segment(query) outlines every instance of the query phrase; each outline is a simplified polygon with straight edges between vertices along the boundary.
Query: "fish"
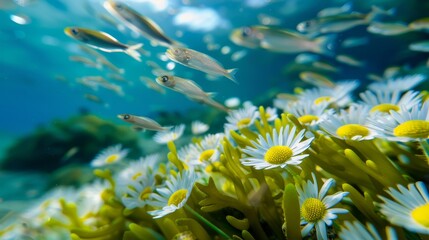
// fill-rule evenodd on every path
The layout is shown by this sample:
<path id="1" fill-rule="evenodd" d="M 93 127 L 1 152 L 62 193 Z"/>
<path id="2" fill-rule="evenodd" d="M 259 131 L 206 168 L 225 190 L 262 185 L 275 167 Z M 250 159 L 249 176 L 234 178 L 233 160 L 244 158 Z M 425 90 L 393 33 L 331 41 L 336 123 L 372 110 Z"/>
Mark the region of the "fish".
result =
<path id="1" fill-rule="evenodd" d="M 299 74 L 300 79 L 305 82 L 319 87 L 327 87 L 331 88 L 335 87 L 335 84 L 330 79 L 325 76 L 312 72 L 303 72 Z"/>
<path id="2" fill-rule="evenodd" d="M 84 94 L 84 98 L 95 103 L 97 103 L 102 105 L 106 107 L 107 107 L 110 105 L 104 101 L 99 97 L 95 95 L 91 94 Z"/>
<path id="3" fill-rule="evenodd" d="M 409 47 L 410 50 L 414 51 L 425 52 L 429 52 L 429 40 L 427 40 L 425 41 L 415 42 L 410 44 Z"/>
<path id="4" fill-rule="evenodd" d="M 390 23 L 374 22 L 376 23 L 372 23 L 367 27 L 367 31 L 371 33 L 380 35 L 389 36 L 399 35 L 407 33 L 411 31 L 413 31 L 414 30 L 406 25 L 407 24 L 401 23 Z"/>
<path id="5" fill-rule="evenodd" d="M 85 65 L 85 66 L 92 67 L 97 69 L 101 69 L 102 68 L 101 64 L 86 57 L 80 56 L 69 56 L 69 60 L 75 62 L 81 63 Z"/>
<path id="6" fill-rule="evenodd" d="M 108 0 L 103 3 L 104 8 L 111 14 L 123 22 L 127 27 L 136 32 L 139 33 L 146 38 L 157 43 L 158 44 L 165 47 L 177 46 L 181 46 L 182 44 L 177 42 L 166 36 L 161 27 L 149 18 L 141 15 L 133 9 L 122 3 L 115 2 L 111 0 Z"/>
<path id="7" fill-rule="evenodd" d="M 429 17 L 425 17 L 425 18 L 418 19 L 408 24 L 408 27 L 415 30 L 429 30 Z"/>
<path id="8" fill-rule="evenodd" d="M 201 97 L 210 97 L 210 94 L 203 91 L 200 86 L 194 82 L 194 81 L 175 76 L 169 75 L 164 75 L 156 78 L 156 82 L 160 85 L 166 87 L 183 94 L 187 96 L 196 97 L 194 98 Z"/>
<path id="9" fill-rule="evenodd" d="M 96 49 L 107 52 L 123 52 L 134 58 L 136 60 L 140 62 L 141 61 L 140 56 L 141 56 L 137 49 L 142 47 L 143 44 L 127 45 L 120 42 L 115 38 L 107 33 L 95 30 L 85 28 L 75 27 L 66 27 L 64 30 L 65 34 L 74 39 L 82 42 Z"/>
<path id="10" fill-rule="evenodd" d="M 306 33 L 315 33 L 319 34 L 334 33 L 342 32 L 350 29 L 360 25 L 365 25 L 370 23 L 375 20 L 378 16 L 383 15 L 391 15 L 393 10 L 386 11 L 379 8 L 373 6 L 372 10 L 369 14 L 365 14 L 354 12 L 320 17 L 310 20 L 304 21 L 298 24 L 296 28 L 299 32 Z"/>
<path id="11" fill-rule="evenodd" d="M 361 67 L 365 65 L 365 62 L 361 61 L 358 60 L 348 55 L 340 54 L 342 55 L 337 55 L 335 58 L 337 61 L 351 66 L 357 67 Z"/>
<path id="12" fill-rule="evenodd" d="M 223 76 L 231 80 L 236 83 L 235 74 L 239 70 L 235 68 L 231 69 L 225 69 L 222 64 L 213 58 L 205 54 L 191 49 L 185 48 L 179 48 L 175 47 L 173 48 L 169 48 L 166 52 L 166 56 L 171 60 L 178 63 L 183 65 L 206 73 L 211 75 L 218 76 Z"/>
<path id="13" fill-rule="evenodd" d="M 351 3 L 353 2 L 346 2 L 345 4 L 339 7 L 331 7 L 320 10 L 317 14 L 318 17 L 334 16 L 346 13 L 351 12 L 353 4 Z"/>
<path id="14" fill-rule="evenodd" d="M 126 122 L 133 124 L 133 128 L 137 130 L 141 130 L 160 131 L 166 131 L 170 129 L 171 128 L 170 126 L 166 127 L 161 126 L 159 123 L 152 119 L 145 117 L 128 114 L 120 114 L 116 116 Z"/>
<path id="15" fill-rule="evenodd" d="M 230 110 L 221 104 L 215 101 L 211 98 L 215 93 L 208 93 L 203 91 L 194 81 L 170 75 L 165 75 L 156 78 L 156 82 L 160 85 L 183 94 L 190 99 L 199 103 L 205 104 L 211 106 L 220 110 L 228 112 Z"/>
<path id="16" fill-rule="evenodd" d="M 250 27 L 244 27 L 233 30 L 230 36 L 231 41 L 238 45 L 253 48 L 261 48 L 269 51 L 281 53 L 292 54 L 304 52 L 310 52 L 317 53 L 329 56 L 333 55 L 332 50 L 335 37 L 334 35 L 328 35 L 319 37 L 314 39 L 310 39 L 306 36 L 291 30 L 274 28 L 265 26 L 252 26 Z"/>

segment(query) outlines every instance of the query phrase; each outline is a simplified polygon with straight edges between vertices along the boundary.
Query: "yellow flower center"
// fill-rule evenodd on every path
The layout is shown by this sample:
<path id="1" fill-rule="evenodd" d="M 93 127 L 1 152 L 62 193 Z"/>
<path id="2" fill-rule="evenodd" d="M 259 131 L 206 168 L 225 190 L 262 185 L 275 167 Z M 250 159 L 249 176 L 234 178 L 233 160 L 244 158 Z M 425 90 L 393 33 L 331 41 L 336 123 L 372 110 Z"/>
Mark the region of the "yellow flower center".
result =
<path id="1" fill-rule="evenodd" d="M 199 158 L 200 162 L 208 161 L 211 158 L 215 151 L 214 149 L 209 149 L 207 150 L 206 150 L 201 153 Z"/>
<path id="2" fill-rule="evenodd" d="M 298 120 L 303 124 L 309 124 L 313 121 L 317 121 L 319 118 L 317 116 L 313 115 L 304 115 L 298 118 Z"/>
<path id="3" fill-rule="evenodd" d="M 137 180 L 140 176 L 144 175 L 140 172 L 138 172 L 132 176 L 132 180 Z"/>
<path id="4" fill-rule="evenodd" d="M 389 110 L 399 111 L 400 109 L 397 105 L 385 103 L 386 104 L 380 104 L 373 107 L 370 111 L 373 112 L 377 112 L 375 111 L 381 112 L 388 113 L 391 111 Z"/>
<path id="5" fill-rule="evenodd" d="M 150 187 L 146 187 L 140 194 L 139 198 L 144 201 L 144 200 L 148 199 L 150 195 L 152 192 L 152 188 Z"/>
<path id="6" fill-rule="evenodd" d="M 291 149 L 289 147 L 285 146 L 273 146 L 268 149 L 264 156 L 264 160 L 269 163 L 272 164 L 280 164 L 284 163 L 290 159 L 292 157 L 293 153 Z"/>
<path id="7" fill-rule="evenodd" d="M 411 213 L 411 217 L 418 223 L 422 225 L 427 228 L 429 228 L 429 217 L 428 219 L 429 213 L 429 203 L 425 203 L 427 204 L 418 207 L 414 209 Z"/>
<path id="8" fill-rule="evenodd" d="M 241 119 L 241 120 L 237 122 L 237 127 L 239 128 L 243 128 L 247 126 L 251 123 L 251 119 L 249 118 L 245 118 Z"/>
<path id="9" fill-rule="evenodd" d="M 301 210 L 301 214 L 304 219 L 308 222 L 316 222 L 323 219 L 323 218 L 326 213 L 326 208 L 322 201 L 316 198 L 307 198 L 302 205 Z"/>
<path id="10" fill-rule="evenodd" d="M 105 163 L 113 163 L 117 161 L 118 159 L 119 161 L 119 155 L 117 154 L 112 154 L 108 156 L 105 161 L 107 162 Z"/>
<path id="11" fill-rule="evenodd" d="M 328 102 L 331 101 L 332 97 L 328 96 L 324 96 L 320 97 L 315 100 L 314 99 L 314 104 L 317 105 L 318 105 L 324 102 Z"/>
<path id="12" fill-rule="evenodd" d="M 393 133 L 395 136 L 402 137 L 424 138 L 428 138 L 429 132 L 429 121 L 421 120 L 410 120 L 400 124 L 396 127 L 394 128 Z"/>
<path id="13" fill-rule="evenodd" d="M 342 126 L 337 129 L 336 133 L 339 137 L 344 138 L 350 139 L 355 136 L 362 136 L 364 137 L 368 135 L 369 133 L 369 132 L 368 128 L 358 124 L 347 124 Z"/>
<path id="14" fill-rule="evenodd" d="M 173 205 L 178 206 L 186 197 L 188 190 L 186 189 L 180 189 L 173 193 L 168 200 L 168 205 Z"/>

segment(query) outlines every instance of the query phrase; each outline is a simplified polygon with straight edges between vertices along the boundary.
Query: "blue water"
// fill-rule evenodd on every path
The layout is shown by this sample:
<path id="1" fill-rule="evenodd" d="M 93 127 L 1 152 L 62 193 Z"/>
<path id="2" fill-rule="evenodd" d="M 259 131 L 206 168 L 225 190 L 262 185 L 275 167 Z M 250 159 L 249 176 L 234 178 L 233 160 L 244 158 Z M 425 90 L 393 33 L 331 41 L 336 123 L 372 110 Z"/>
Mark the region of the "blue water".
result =
<path id="1" fill-rule="evenodd" d="M 48 124 L 54 119 L 64 119 L 83 111 L 87 111 L 104 118 L 118 121 L 115 116 L 120 113 L 132 113 L 138 115 L 155 116 L 160 111 L 178 111 L 184 113 L 190 109 L 200 109 L 207 108 L 191 101 L 179 94 L 168 90 L 165 96 L 146 88 L 138 79 L 139 75 L 154 78 L 144 61 L 151 60 L 165 67 L 166 63 L 160 60 L 157 56 L 166 50 L 162 47 L 152 47 L 147 40 L 126 28 L 120 32 L 115 26 L 102 20 L 98 14 L 110 15 L 102 6 L 102 1 L 34 0 L 23 6 L 3 4 L 0 13 L 0 40 L 1 44 L 0 65 L 0 107 L 2 114 L 0 121 L 0 131 L 20 135 L 31 132 L 36 127 L 42 124 Z M 231 54 L 224 55 L 218 50 L 208 51 L 203 38 L 209 34 L 219 46 L 229 46 L 233 52 L 247 48 L 234 45 L 228 37 L 232 29 L 243 26 L 260 24 L 256 15 L 263 13 L 281 19 L 277 27 L 294 29 L 299 22 L 314 17 L 319 10 L 331 6 L 339 6 L 347 1 L 306 1 L 302 4 L 299 0 L 277 1 L 250 0 L 246 1 L 180 1 L 174 0 L 152 1 L 167 4 L 165 9 L 155 7 L 147 1 L 123 1 L 142 14 L 151 18 L 161 26 L 166 34 L 192 48 L 208 54 L 223 63 L 226 68 L 240 68 L 237 75 L 238 85 L 225 78 L 214 81 L 206 80 L 204 74 L 177 64 L 174 70 L 177 75 L 192 79 L 202 86 L 205 91 L 218 93 L 215 99 L 221 102 L 230 97 L 238 97 L 242 100 L 252 100 L 275 88 L 280 92 L 289 92 L 298 85 L 297 75 L 288 75 L 284 73 L 284 67 L 292 62 L 295 55 L 278 54 L 260 50 L 247 49 L 247 56 L 236 62 L 231 60 Z M 66 36 L 62 30 L 68 26 L 85 27 L 107 32 L 123 42 L 131 41 L 144 43 L 144 49 L 152 53 L 150 57 L 143 56 L 141 64 L 123 53 L 101 53 L 118 67 L 125 69 L 124 77 L 134 84 L 130 85 L 123 84 L 125 96 L 121 97 L 110 91 L 102 90 L 94 92 L 75 83 L 75 78 L 90 75 L 106 75 L 109 70 L 100 71 L 68 60 L 69 56 L 76 55 L 86 56 L 78 48 L 79 42 Z M 391 54 L 391 49 L 387 48 L 381 52 L 374 52 L 370 49 L 380 50 L 376 45 L 360 50 L 352 52 L 369 62 L 364 69 L 342 66 L 344 70 L 334 77 L 338 79 L 351 78 L 363 79 L 368 72 L 381 72 L 383 68 L 395 61 L 401 63 L 383 54 Z M 198 11 L 209 10 L 218 15 L 214 27 L 205 25 L 206 29 L 191 29 L 187 26 L 174 24 L 174 17 L 185 8 L 194 8 Z M 358 11 L 369 12 L 371 4 L 375 4 L 386 9 L 396 6 L 403 20 L 410 20 L 410 13 L 418 7 L 418 1 L 354 1 L 354 6 Z M 86 93 L 95 94 L 107 102 L 109 107 L 88 101 L 82 96 Z M 27 16 L 30 22 L 23 25 L 11 21 L 11 15 Z M 368 34 L 362 27 L 346 33 L 341 33 L 339 37 Z M 63 75 L 69 83 L 60 82 L 54 79 L 54 75 Z M 376 44 L 383 43 L 383 38 L 377 40 Z M 121 23 L 113 18 L 117 25 Z M 416 13 L 416 18 L 423 13 Z M 393 41 L 401 41 L 401 37 Z M 184 35 L 178 37 L 176 33 Z"/>

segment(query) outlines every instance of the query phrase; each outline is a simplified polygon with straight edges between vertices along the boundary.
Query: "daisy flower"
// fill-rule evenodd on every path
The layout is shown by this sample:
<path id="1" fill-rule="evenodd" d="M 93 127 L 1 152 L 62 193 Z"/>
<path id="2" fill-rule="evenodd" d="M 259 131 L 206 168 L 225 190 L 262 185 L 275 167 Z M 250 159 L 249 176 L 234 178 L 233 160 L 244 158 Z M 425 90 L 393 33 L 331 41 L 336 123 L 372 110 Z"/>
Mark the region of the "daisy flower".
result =
<path id="1" fill-rule="evenodd" d="M 328 115 L 332 115 L 335 111 L 332 109 L 327 110 L 329 111 L 325 111 L 329 104 L 326 102 L 316 105 L 314 102 L 306 100 L 301 101 L 291 102 L 287 107 L 286 111 L 294 115 L 299 120 L 301 124 L 314 126 L 318 124 L 325 119 Z"/>
<path id="2" fill-rule="evenodd" d="M 425 234 L 429 234 L 429 194 L 423 182 L 416 182 L 418 183 L 409 184 L 407 188 L 401 185 L 398 185 L 398 190 L 390 187 L 386 192 L 390 195 L 393 200 L 382 196 L 379 196 L 385 203 L 380 205 L 380 212 L 386 216 L 387 221 L 395 225 L 403 227 L 410 231 Z"/>
<path id="3" fill-rule="evenodd" d="M 127 167 L 122 170 L 118 174 L 115 178 L 116 182 L 121 183 L 127 183 L 131 181 L 140 181 L 141 177 L 149 172 L 153 172 L 153 171 L 158 165 L 162 160 L 160 154 L 155 153 L 155 154 L 148 155 L 144 157 L 140 157 L 139 159 L 135 161 L 131 161 L 127 163 Z"/>
<path id="4" fill-rule="evenodd" d="M 125 158 L 129 151 L 129 149 L 122 149 L 122 145 L 118 143 L 118 145 L 111 146 L 104 149 L 91 161 L 90 165 L 93 167 L 98 167 L 113 164 L 118 162 Z"/>
<path id="5" fill-rule="evenodd" d="M 268 107 L 265 110 L 265 115 L 267 119 L 267 121 L 274 121 L 277 117 L 278 119 L 277 110 L 276 108 Z"/>
<path id="6" fill-rule="evenodd" d="M 301 216 L 301 224 L 306 226 L 300 231 L 303 237 L 307 236 L 314 227 L 316 228 L 317 239 L 328 240 L 327 235 L 326 226 L 331 226 L 333 222 L 332 221 L 337 218 L 337 214 L 343 214 L 348 213 L 348 210 L 339 208 L 331 208 L 341 201 L 349 192 L 338 192 L 333 195 L 326 195 L 330 188 L 335 184 L 335 180 L 331 178 L 327 180 L 319 191 L 317 181 L 315 176 L 312 172 L 313 183 L 309 180 L 301 184 L 297 184 L 296 188 L 299 195 L 299 199 Z"/>
<path id="7" fill-rule="evenodd" d="M 368 223 L 367 222 L 366 227 L 361 223 L 358 221 L 354 221 L 353 223 L 348 221 L 343 222 L 344 225 L 345 226 L 341 228 L 341 232 L 339 232 L 339 235 L 340 239 L 355 240 L 381 240 L 383 239 L 377 231 L 377 230 L 372 224 Z M 389 227 L 386 227 L 386 235 L 388 240 L 394 240 L 398 239 L 396 233 L 393 228 Z"/>
<path id="8" fill-rule="evenodd" d="M 366 104 L 371 108 L 370 112 L 380 112 L 388 114 L 390 110 L 397 111 L 401 110 L 402 107 L 406 109 L 402 109 L 403 110 L 407 110 L 411 109 L 414 105 L 418 105 L 421 101 L 421 97 L 420 97 L 418 92 L 413 91 L 409 91 L 402 95 L 400 91 L 391 91 L 383 89 L 384 90 L 379 90 L 369 91 L 369 90 L 359 94 L 364 104 Z"/>
<path id="9" fill-rule="evenodd" d="M 376 136 L 376 132 L 371 129 L 367 126 L 367 118 L 369 114 L 369 107 L 365 105 L 353 105 L 347 110 L 341 110 L 340 114 L 329 115 L 326 120 L 320 123 L 320 127 L 332 136 L 342 139 L 348 139 L 356 141 L 368 140 L 372 139 Z"/>
<path id="10" fill-rule="evenodd" d="M 196 180 L 196 176 L 193 171 L 183 171 L 182 173 L 172 176 L 167 180 L 165 188 L 157 189 L 157 193 L 153 194 L 152 193 L 153 201 L 151 201 L 151 206 L 161 207 L 161 209 L 151 211 L 147 212 L 154 217 L 152 218 L 160 218 L 174 212 L 178 209 L 182 208 L 186 203 L 192 191 L 194 184 Z"/>
<path id="11" fill-rule="evenodd" d="M 224 127 L 227 133 L 231 130 L 237 130 L 239 129 L 248 127 L 252 125 L 259 115 L 259 112 L 257 111 L 257 107 L 247 102 L 243 104 L 243 108 L 242 108 L 229 112 L 227 117 L 226 118 L 227 122 Z"/>
<path id="12" fill-rule="evenodd" d="M 312 101 L 316 105 L 326 102 L 329 104 L 334 103 L 341 107 L 345 106 L 351 102 L 351 98 L 350 93 L 358 87 L 359 83 L 358 81 L 344 81 L 336 83 L 335 88 L 329 88 L 323 87 L 315 88 L 303 91 L 298 97 L 301 100 L 305 100 Z"/>
<path id="13" fill-rule="evenodd" d="M 194 147 L 190 149 L 189 156 L 189 164 L 194 166 L 197 165 L 204 165 L 206 166 L 215 161 L 219 159 L 220 153 L 219 149 L 220 143 L 224 136 L 221 132 L 217 134 L 210 134 L 205 137 L 199 144 L 194 145 Z"/>
<path id="14" fill-rule="evenodd" d="M 127 209 L 133 209 L 139 207 L 143 207 L 149 204 L 152 199 L 152 195 L 155 188 L 155 178 L 153 172 L 147 172 L 137 178 L 140 180 L 129 181 L 125 183 L 118 183 L 116 193 L 120 198 L 122 202 Z"/>
<path id="15" fill-rule="evenodd" d="M 394 141 L 401 141 L 405 142 L 410 141 L 416 141 L 429 138 L 429 101 L 425 101 L 422 106 L 419 104 L 414 106 L 408 111 L 404 111 L 400 112 L 390 111 L 390 117 L 386 117 L 385 115 L 378 115 L 373 118 L 369 118 L 369 126 L 373 129 L 378 132 L 379 135 L 389 140 Z"/>
<path id="16" fill-rule="evenodd" d="M 241 158 L 241 163 L 246 166 L 252 166 L 256 169 L 269 169 L 279 167 L 284 168 L 288 165 L 299 165 L 308 154 L 300 154 L 308 149 L 313 138 L 310 138 L 302 142 L 303 137 L 304 139 L 305 129 L 296 134 L 296 128 L 294 125 L 291 130 L 289 124 L 285 127 L 282 127 L 278 133 L 276 129 L 273 130 L 272 137 L 268 132 L 265 138 L 261 135 L 258 137 L 257 141 L 252 141 L 253 147 L 248 146 L 242 151 L 250 157 Z"/>
<path id="17" fill-rule="evenodd" d="M 157 132 L 153 137 L 154 141 L 160 144 L 165 144 L 171 141 L 174 141 L 182 136 L 185 128 L 185 124 L 181 124 L 176 126 L 175 127 L 168 131 Z"/>
<path id="18" fill-rule="evenodd" d="M 194 135 L 202 134 L 208 131 L 209 127 L 210 126 L 200 121 L 196 120 L 191 123 L 191 130 Z"/>
<path id="19" fill-rule="evenodd" d="M 381 82 L 376 82 L 369 85 L 368 84 L 368 89 L 376 91 L 378 89 L 384 89 L 387 91 L 398 91 L 402 92 L 407 91 L 412 89 L 426 79 L 426 76 L 422 74 L 416 74 L 412 75 L 408 75 L 403 77 L 392 79 L 388 79 L 387 81 Z"/>

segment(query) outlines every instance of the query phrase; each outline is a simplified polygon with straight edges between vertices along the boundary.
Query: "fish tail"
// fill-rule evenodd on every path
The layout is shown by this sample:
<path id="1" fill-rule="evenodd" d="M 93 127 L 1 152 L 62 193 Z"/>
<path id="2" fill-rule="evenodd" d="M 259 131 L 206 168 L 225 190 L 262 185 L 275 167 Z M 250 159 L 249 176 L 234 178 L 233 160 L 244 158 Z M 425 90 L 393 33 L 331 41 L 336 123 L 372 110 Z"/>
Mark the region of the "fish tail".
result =
<path id="1" fill-rule="evenodd" d="M 138 44 L 137 44 L 129 46 L 128 47 L 125 51 L 125 53 L 132 57 L 138 61 L 141 62 L 141 58 L 140 58 L 141 56 L 139 52 L 136 50 L 142 47 L 143 45 L 144 44 L 140 43 Z"/>
<path id="2" fill-rule="evenodd" d="M 232 69 L 227 69 L 226 72 L 227 72 L 226 77 L 231 80 L 235 83 L 238 84 L 238 82 L 236 80 L 235 75 L 238 71 L 238 69 L 236 68 Z"/>
<path id="3" fill-rule="evenodd" d="M 336 36 L 334 35 L 327 35 L 316 38 L 314 41 L 315 43 L 315 49 L 314 47 L 313 52 L 329 56 L 331 56 L 335 53 L 333 51 L 335 47 L 335 42 Z"/>

